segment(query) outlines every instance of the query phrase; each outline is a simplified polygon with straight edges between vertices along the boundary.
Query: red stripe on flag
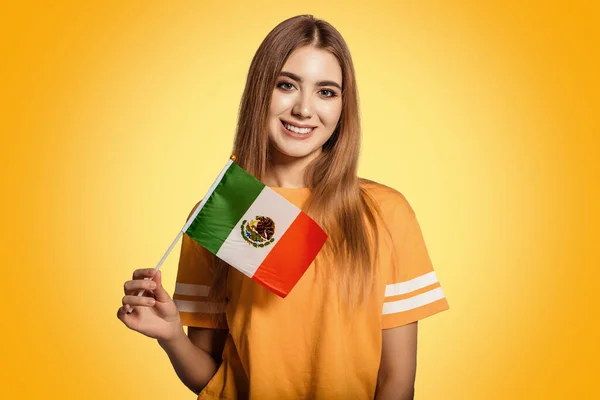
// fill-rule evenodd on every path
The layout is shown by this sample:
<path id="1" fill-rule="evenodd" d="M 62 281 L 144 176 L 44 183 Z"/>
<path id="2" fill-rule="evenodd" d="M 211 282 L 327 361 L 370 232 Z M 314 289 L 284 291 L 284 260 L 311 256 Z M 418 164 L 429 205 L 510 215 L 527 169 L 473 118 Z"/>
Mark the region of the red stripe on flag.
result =
<path id="1" fill-rule="evenodd" d="M 285 298 L 299 280 L 310 265 L 326 241 L 328 236 L 315 221 L 310 218 L 306 213 L 300 212 L 281 238 L 276 242 L 274 247 L 251 278 L 280 296 Z"/>

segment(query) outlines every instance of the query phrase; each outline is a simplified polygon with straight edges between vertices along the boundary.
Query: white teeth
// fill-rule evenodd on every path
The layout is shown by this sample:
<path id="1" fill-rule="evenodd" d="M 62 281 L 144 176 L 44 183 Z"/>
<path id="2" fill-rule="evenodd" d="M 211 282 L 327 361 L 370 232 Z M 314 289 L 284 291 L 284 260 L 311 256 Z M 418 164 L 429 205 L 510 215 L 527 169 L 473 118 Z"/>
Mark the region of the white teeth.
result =
<path id="1" fill-rule="evenodd" d="M 294 126 L 287 123 L 284 123 L 286 128 L 287 129 L 296 133 L 302 134 L 306 134 L 313 130 L 313 128 L 299 128 Z"/>

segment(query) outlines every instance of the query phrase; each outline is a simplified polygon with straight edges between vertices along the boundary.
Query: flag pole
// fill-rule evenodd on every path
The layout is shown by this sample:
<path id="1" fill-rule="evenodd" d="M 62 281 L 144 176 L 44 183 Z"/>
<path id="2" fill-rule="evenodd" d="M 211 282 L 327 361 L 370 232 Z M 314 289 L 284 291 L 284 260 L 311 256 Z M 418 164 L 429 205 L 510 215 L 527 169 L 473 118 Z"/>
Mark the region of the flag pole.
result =
<path id="1" fill-rule="evenodd" d="M 236 156 L 232 155 L 226 166 L 223 169 L 212 185 L 207 194 L 196 209 L 192 214 L 171 244 L 155 268 L 156 271 L 158 271 L 183 234 L 187 229 L 191 223 L 196 217 L 204 205 L 206 201 L 210 196 L 216 187 L 217 184 L 221 179 L 224 174 L 231 164 L 233 162 L 236 160 Z M 143 295 L 146 289 L 141 289 L 137 294 L 138 297 Z M 127 311 L 127 315 L 133 312 L 133 307 Z M 143 280 L 148 280 L 152 278 L 147 277 Z"/>

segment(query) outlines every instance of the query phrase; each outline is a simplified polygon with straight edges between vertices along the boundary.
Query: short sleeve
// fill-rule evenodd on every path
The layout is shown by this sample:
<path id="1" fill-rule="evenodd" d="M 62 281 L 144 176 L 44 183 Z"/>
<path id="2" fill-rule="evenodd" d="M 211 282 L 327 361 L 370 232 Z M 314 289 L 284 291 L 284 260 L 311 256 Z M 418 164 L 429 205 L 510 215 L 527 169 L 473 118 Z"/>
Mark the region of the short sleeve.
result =
<path id="1" fill-rule="evenodd" d="M 182 237 L 182 243 L 173 298 L 178 310 L 183 325 L 219 329 L 228 329 L 224 314 L 226 307 L 226 302 L 217 302 L 209 300 L 208 295 L 213 279 L 211 266 L 213 254 L 184 233 Z M 194 208 L 198 206 L 199 202 Z"/>
<path id="2" fill-rule="evenodd" d="M 401 326 L 419 320 L 450 308 L 429 256 L 420 226 L 418 222 L 414 211 L 405 198 L 400 194 L 400 201 L 394 207 L 389 227 L 392 238 L 392 250 L 391 261 L 386 272 L 385 293 L 383 307 L 382 328 L 386 329 Z"/>

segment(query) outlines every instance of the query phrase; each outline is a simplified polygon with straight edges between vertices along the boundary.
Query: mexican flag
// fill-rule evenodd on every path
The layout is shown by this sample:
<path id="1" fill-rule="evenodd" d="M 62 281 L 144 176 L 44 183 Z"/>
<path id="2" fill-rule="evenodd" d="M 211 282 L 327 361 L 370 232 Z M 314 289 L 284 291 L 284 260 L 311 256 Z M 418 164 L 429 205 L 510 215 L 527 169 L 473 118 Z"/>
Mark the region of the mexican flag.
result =
<path id="1" fill-rule="evenodd" d="M 315 221 L 297 207 L 255 178 L 230 159 L 185 225 L 182 231 L 225 262 L 280 296 L 285 298 L 312 262 L 326 241 L 328 236 Z"/>

